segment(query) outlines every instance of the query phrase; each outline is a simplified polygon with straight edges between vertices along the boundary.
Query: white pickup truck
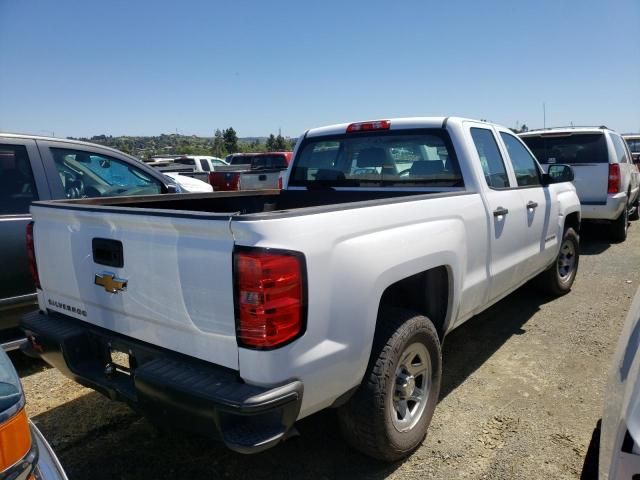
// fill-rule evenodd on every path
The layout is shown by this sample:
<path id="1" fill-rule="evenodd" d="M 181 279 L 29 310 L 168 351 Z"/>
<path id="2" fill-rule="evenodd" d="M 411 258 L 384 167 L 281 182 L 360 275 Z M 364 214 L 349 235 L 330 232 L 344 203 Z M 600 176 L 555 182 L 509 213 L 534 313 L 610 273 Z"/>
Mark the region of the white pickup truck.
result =
<path id="1" fill-rule="evenodd" d="M 245 453 L 263 450 L 286 438 L 298 420 L 328 407 L 337 407 L 345 436 L 355 448 L 380 459 L 395 460 L 409 454 L 424 438 L 438 399 L 442 369 L 441 346 L 447 333 L 535 277 L 553 295 L 569 292 L 578 268 L 580 209 L 569 166 L 553 165 L 545 174 L 524 144 L 506 128 L 483 122 L 450 117 L 396 119 L 338 125 L 309 130 L 300 138 L 282 191 L 242 192 L 34 202 L 28 236 L 31 266 L 38 289 L 39 310 L 24 317 L 22 325 L 30 340 L 26 348 L 81 383 L 130 404 L 156 422 L 167 423 L 221 438 L 229 448 Z"/>

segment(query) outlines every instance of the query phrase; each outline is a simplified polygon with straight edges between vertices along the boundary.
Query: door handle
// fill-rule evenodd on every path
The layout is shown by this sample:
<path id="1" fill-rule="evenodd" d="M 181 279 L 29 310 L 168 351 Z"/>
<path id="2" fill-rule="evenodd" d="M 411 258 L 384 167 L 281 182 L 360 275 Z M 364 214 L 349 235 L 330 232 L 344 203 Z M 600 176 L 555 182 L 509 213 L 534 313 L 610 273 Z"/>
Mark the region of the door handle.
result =
<path id="1" fill-rule="evenodd" d="M 538 203 L 533 201 L 529 201 L 527 204 L 527 208 L 530 209 L 534 209 L 538 207 Z"/>
<path id="2" fill-rule="evenodd" d="M 508 214 L 509 210 L 503 207 L 498 207 L 497 209 L 493 211 L 493 213 L 494 217 L 503 216 L 507 214 Z"/>

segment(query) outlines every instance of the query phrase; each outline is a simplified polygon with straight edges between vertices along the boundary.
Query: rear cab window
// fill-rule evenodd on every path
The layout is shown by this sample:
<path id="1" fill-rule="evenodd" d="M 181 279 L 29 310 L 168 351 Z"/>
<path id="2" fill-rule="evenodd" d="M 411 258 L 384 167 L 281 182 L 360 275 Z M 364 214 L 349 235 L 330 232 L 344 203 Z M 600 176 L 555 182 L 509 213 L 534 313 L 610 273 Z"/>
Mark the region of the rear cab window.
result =
<path id="1" fill-rule="evenodd" d="M 341 135 L 306 138 L 301 145 L 290 175 L 289 185 L 296 187 L 312 187 L 316 186 L 369 188 L 382 187 L 465 187 L 459 166 L 448 132 L 443 129 L 420 129 L 418 130 L 388 130 L 381 132 L 351 133 Z"/>
<path id="2" fill-rule="evenodd" d="M 628 159 L 627 151 L 625 147 L 624 142 L 620 136 L 614 133 L 610 133 L 611 138 L 613 143 L 616 156 L 617 163 L 631 163 L 629 157 Z"/>
<path id="3" fill-rule="evenodd" d="M 551 132 L 539 135 L 520 137 L 534 154 L 540 164 L 577 164 L 586 163 L 590 164 L 597 163 L 608 163 L 608 154 L 606 140 L 604 134 L 600 132 L 588 133 L 571 132 L 567 133 L 555 133 Z"/>

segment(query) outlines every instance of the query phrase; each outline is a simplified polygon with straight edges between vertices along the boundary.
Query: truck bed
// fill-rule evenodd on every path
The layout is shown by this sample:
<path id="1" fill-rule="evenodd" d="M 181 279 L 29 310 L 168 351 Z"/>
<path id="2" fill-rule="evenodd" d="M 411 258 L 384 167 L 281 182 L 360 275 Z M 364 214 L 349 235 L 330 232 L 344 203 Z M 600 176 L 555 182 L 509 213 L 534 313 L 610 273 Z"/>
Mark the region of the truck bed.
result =
<path id="1" fill-rule="evenodd" d="M 110 197 L 55 201 L 36 204 L 56 208 L 77 208 L 85 210 L 89 207 L 95 207 L 101 211 L 107 211 L 111 207 L 119 207 L 111 211 L 122 213 L 136 213 L 135 209 L 143 209 L 140 213 L 150 214 L 149 210 L 171 212 L 189 212 L 196 215 L 206 213 L 208 217 L 252 216 L 257 215 L 261 218 L 265 217 L 299 215 L 353 208 L 360 208 L 372 205 L 414 200 L 418 197 L 436 197 L 458 195 L 467 193 L 459 188 L 446 191 L 376 190 L 323 190 L 282 190 L 246 191 L 159 195 L 128 197 Z"/>

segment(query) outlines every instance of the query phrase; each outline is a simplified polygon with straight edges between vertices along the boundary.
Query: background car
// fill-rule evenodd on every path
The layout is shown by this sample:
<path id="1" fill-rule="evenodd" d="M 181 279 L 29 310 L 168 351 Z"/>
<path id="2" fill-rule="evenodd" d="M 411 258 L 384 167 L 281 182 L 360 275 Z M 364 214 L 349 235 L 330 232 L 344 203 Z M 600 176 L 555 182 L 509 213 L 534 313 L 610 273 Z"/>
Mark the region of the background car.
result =
<path id="1" fill-rule="evenodd" d="M 25 398 L 19 378 L 7 354 L 0 348 L 0 479 L 13 480 L 67 480 L 66 475 L 55 454 L 44 437 L 34 424 L 29 420 L 25 412 Z"/>
<path id="2" fill-rule="evenodd" d="M 605 396 L 605 403 L 601 425 L 599 459 L 599 468 L 600 480 L 634 479 L 640 475 L 640 381 L 640 357 L 638 353 L 640 345 L 640 288 L 636 293 L 618 342 L 614 355 Z"/>
<path id="3" fill-rule="evenodd" d="M 48 199 L 175 193 L 180 191 L 180 187 L 173 180 L 135 158 L 117 150 L 86 142 L 34 136 L 0 133 L 0 263 L 3 267 L 0 271 L 0 344 L 7 350 L 17 348 L 22 340 L 22 333 L 16 328 L 19 317 L 35 305 L 35 289 L 29 273 L 25 243 L 25 229 L 31 218 L 29 211 L 31 201 Z"/>
<path id="4" fill-rule="evenodd" d="M 171 178 L 174 182 L 178 184 L 183 192 L 190 193 L 204 193 L 213 192 L 213 187 L 208 183 L 188 175 L 176 172 L 166 172 L 165 175 Z"/>
<path id="5" fill-rule="evenodd" d="M 640 191 L 638 170 L 632 161 L 630 152 L 625 142 L 618 133 L 606 127 L 568 127 L 529 131 L 519 135 L 546 170 L 551 164 L 568 164 L 572 166 L 575 174 L 574 184 L 581 202 L 582 220 L 601 221 L 608 222 L 610 226 L 610 237 L 616 241 L 625 241 L 627 233 L 628 219 L 639 219 L 638 202 L 638 195 Z"/>
<path id="6" fill-rule="evenodd" d="M 633 161 L 636 165 L 640 162 L 640 134 L 624 134 L 622 135 L 626 142 L 632 155 Z"/>

